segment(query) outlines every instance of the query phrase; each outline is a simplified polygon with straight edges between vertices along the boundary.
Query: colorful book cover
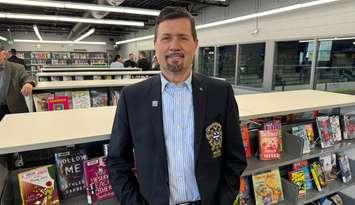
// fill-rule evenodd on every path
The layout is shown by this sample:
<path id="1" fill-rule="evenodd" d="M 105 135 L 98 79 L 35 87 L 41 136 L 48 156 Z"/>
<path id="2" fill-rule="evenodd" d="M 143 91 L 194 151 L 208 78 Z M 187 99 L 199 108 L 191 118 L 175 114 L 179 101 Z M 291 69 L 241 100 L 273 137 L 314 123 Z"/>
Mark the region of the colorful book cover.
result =
<path id="1" fill-rule="evenodd" d="M 69 108 L 68 100 L 68 96 L 56 96 L 53 98 L 49 98 L 48 101 L 48 111 L 66 110 Z"/>
<path id="2" fill-rule="evenodd" d="M 292 134 L 296 136 L 301 138 L 303 141 L 303 154 L 311 152 L 310 151 L 310 143 L 309 143 L 306 129 L 303 124 L 298 126 L 292 127 Z"/>
<path id="3" fill-rule="evenodd" d="M 90 101 L 90 95 L 89 91 L 73 91 L 72 93 L 72 97 L 73 109 L 88 108 L 92 107 L 91 106 Z"/>
<path id="4" fill-rule="evenodd" d="M 343 182 L 346 183 L 350 181 L 351 181 L 352 177 L 348 156 L 343 153 L 339 153 L 338 156 L 338 163 L 340 174 L 341 177 Z"/>
<path id="5" fill-rule="evenodd" d="M 244 177 L 240 177 L 240 186 L 239 190 L 240 202 L 238 205 L 249 205 L 251 202 L 250 188 L 249 179 L 247 176 L 242 176 Z"/>
<path id="6" fill-rule="evenodd" d="M 242 123 L 240 126 L 242 139 L 245 152 L 246 156 L 246 158 L 250 158 L 251 154 L 250 140 L 249 131 L 247 125 L 247 124 Z"/>
<path id="7" fill-rule="evenodd" d="M 39 93 L 37 94 L 33 94 L 33 98 L 36 111 L 37 112 L 48 111 L 48 99 L 53 98 L 54 98 L 54 95 L 51 93 Z"/>
<path id="8" fill-rule="evenodd" d="M 279 170 L 280 169 L 276 169 L 271 171 L 264 173 L 252 176 L 253 185 L 254 189 L 254 193 L 256 205 L 259 205 L 274 204 L 284 200 L 283 192 Z"/>
<path id="9" fill-rule="evenodd" d="M 293 170 L 298 170 L 302 169 L 304 174 L 306 186 L 306 190 L 309 190 L 313 188 L 313 182 L 311 176 L 310 170 L 308 165 L 308 161 L 307 160 L 303 160 L 299 162 L 293 164 Z"/>
<path id="10" fill-rule="evenodd" d="M 86 152 L 83 150 L 70 150 L 65 152 L 55 153 L 55 158 L 58 176 L 59 188 L 61 195 L 64 199 L 76 196 L 85 193 L 85 185 L 83 175 L 83 163 L 87 158 Z"/>
<path id="11" fill-rule="evenodd" d="M 315 147 L 315 140 L 313 126 L 312 124 L 305 124 L 304 127 L 305 127 L 308 139 L 310 145 L 310 149 L 316 148 Z"/>
<path id="12" fill-rule="evenodd" d="M 84 173 L 86 189 L 88 204 L 94 204 L 95 202 L 107 199 L 112 198 L 114 195 L 111 184 L 110 184 L 109 180 L 108 169 L 106 165 L 106 157 L 100 157 L 95 159 L 87 160 L 84 163 Z"/>
<path id="13" fill-rule="evenodd" d="M 324 173 L 326 182 L 328 183 L 336 179 L 337 179 L 337 170 L 336 155 L 334 154 L 330 154 L 328 155 L 319 157 L 319 159 L 322 169 Z"/>
<path id="14" fill-rule="evenodd" d="M 277 130 L 260 130 L 259 133 L 259 156 L 260 160 L 275 160 L 280 159 L 279 140 L 279 134 Z"/>
<path id="15" fill-rule="evenodd" d="M 318 131 L 321 143 L 321 147 L 324 148 L 330 147 L 334 145 L 334 141 L 333 137 L 332 130 L 330 123 L 329 116 L 319 116 L 321 117 L 317 117 L 316 123 L 317 122 Z"/>
<path id="16" fill-rule="evenodd" d="M 332 130 L 333 137 L 334 141 L 341 141 L 342 139 L 342 137 L 340 125 L 339 116 L 330 116 L 329 118 Z"/>
<path id="17" fill-rule="evenodd" d="M 313 179 L 314 182 L 318 191 L 322 191 L 324 186 L 326 186 L 325 177 L 323 171 L 319 162 L 313 162 L 310 166 L 310 168 Z"/>
<path id="18" fill-rule="evenodd" d="M 108 97 L 107 92 L 105 92 L 97 90 L 91 90 L 90 93 L 91 101 L 91 105 L 92 107 L 96 107 L 107 106 L 108 104 Z"/>
<path id="19" fill-rule="evenodd" d="M 305 176 L 302 168 L 298 170 L 294 170 L 289 172 L 288 175 L 289 181 L 294 184 L 298 186 L 299 193 L 298 194 L 298 198 L 304 198 L 304 197 L 306 193 L 306 187 Z"/>
<path id="20" fill-rule="evenodd" d="M 343 138 L 346 139 L 354 139 L 355 137 L 355 114 L 352 114 L 348 113 L 343 115 L 343 121 L 342 119 L 343 125 Z"/>
<path id="21" fill-rule="evenodd" d="M 277 119 L 269 122 L 266 122 L 264 125 L 264 130 L 269 130 L 277 132 L 279 139 L 279 151 L 282 152 L 283 150 L 282 143 L 282 139 L 281 124 L 281 120 Z"/>
<path id="22" fill-rule="evenodd" d="M 32 169 L 28 171 L 22 172 L 18 174 L 19 187 L 22 200 L 22 205 L 45 205 L 43 204 L 60 205 L 58 194 L 57 187 L 55 179 L 55 169 L 53 165 L 44 166 Z"/>

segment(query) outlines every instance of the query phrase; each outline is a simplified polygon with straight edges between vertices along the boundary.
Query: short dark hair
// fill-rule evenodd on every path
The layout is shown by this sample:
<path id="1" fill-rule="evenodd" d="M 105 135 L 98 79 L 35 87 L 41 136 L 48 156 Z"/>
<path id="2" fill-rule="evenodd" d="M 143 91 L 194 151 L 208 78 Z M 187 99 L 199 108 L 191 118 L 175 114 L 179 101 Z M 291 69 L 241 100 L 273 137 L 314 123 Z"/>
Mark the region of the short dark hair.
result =
<path id="1" fill-rule="evenodd" d="M 118 55 L 115 56 L 114 61 L 115 62 L 122 57 L 118 54 Z"/>
<path id="2" fill-rule="evenodd" d="M 16 49 L 11 49 L 10 51 L 12 55 L 16 55 Z"/>
<path id="3" fill-rule="evenodd" d="M 139 51 L 139 54 L 143 56 L 144 57 L 146 57 L 146 53 L 143 51 Z"/>
<path id="4" fill-rule="evenodd" d="M 170 7 L 165 7 L 160 13 L 156 20 L 155 27 L 154 42 L 156 42 L 157 38 L 157 34 L 158 28 L 160 23 L 167 20 L 170 20 L 182 18 L 186 18 L 190 21 L 191 29 L 191 33 L 194 41 L 197 41 L 197 34 L 195 26 L 195 21 L 193 17 L 185 8 L 179 7 L 174 7 L 168 6 Z"/>

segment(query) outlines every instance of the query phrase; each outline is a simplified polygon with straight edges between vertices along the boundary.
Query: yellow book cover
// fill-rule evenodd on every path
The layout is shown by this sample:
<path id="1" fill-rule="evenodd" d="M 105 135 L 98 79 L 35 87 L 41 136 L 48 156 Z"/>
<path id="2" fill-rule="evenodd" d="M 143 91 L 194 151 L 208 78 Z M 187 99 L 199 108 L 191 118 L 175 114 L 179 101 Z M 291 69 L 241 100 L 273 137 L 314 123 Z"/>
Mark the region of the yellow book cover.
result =
<path id="1" fill-rule="evenodd" d="M 268 172 L 252 176 L 256 205 L 259 205 L 274 204 L 284 200 L 283 192 L 279 170 L 280 169 L 276 169 Z"/>

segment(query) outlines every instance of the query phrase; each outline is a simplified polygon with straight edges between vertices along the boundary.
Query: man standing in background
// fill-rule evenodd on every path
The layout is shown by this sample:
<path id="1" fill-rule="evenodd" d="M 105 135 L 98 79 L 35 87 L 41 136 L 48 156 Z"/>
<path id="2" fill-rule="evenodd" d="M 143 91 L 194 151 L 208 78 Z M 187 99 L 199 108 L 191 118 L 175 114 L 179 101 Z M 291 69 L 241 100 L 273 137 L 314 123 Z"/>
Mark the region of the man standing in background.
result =
<path id="1" fill-rule="evenodd" d="M 32 92 L 32 88 L 36 85 L 36 81 L 34 77 L 29 75 L 25 70 L 23 65 L 7 61 L 7 51 L 0 48 L 0 121 L 6 114 L 15 113 L 19 113 L 28 112 L 28 108 L 24 96 L 29 96 Z"/>
<path id="2" fill-rule="evenodd" d="M 18 58 L 17 55 L 16 49 L 11 49 L 10 52 L 11 55 L 10 58 L 7 59 L 7 61 L 23 65 L 26 69 L 26 66 L 24 60 L 22 58 Z"/>
<path id="3" fill-rule="evenodd" d="M 136 67 L 137 64 L 136 63 L 134 60 L 134 55 L 133 53 L 129 53 L 129 59 L 124 62 L 124 67 L 132 67 L 132 68 Z"/>
<path id="4" fill-rule="evenodd" d="M 138 58 L 139 58 L 137 62 L 137 67 L 143 69 L 141 70 L 146 71 L 150 69 L 151 67 L 151 66 L 146 57 L 146 55 L 144 51 L 139 51 L 139 55 Z"/>
<path id="5" fill-rule="evenodd" d="M 123 88 L 120 97 L 113 125 L 107 163 L 109 170 L 111 185 L 121 205 L 232 205 L 239 191 L 240 177 L 246 166 L 246 159 L 240 131 L 238 109 L 232 87 L 229 83 L 211 78 L 192 72 L 192 63 L 198 44 L 194 18 L 184 8 L 166 7 L 160 13 L 156 20 L 154 45 L 161 72 L 162 73 L 139 83 Z M 136 161 L 137 178 L 131 171 Z"/>

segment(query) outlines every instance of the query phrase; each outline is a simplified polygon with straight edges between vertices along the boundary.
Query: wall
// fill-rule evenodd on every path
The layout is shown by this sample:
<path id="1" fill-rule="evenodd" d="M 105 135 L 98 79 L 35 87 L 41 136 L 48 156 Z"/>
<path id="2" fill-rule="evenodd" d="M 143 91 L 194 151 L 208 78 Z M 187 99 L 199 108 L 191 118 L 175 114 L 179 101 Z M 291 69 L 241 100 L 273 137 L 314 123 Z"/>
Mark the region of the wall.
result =
<path id="1" fill-rule="evenodd" d="M 259 33 L 255 35 L 250 34 L 256 29 L 256 20 L 249 20 L 201 30 L 198 30 L 199 46 L 216 45 L 238 43 L 245 43 L 265 41 L 269 40 L 308 39 L 316 37 L 341 36 L 355 36 L 355 4 L 355 0 L 341 0 L 341 1 L 324 5 L 312 7 L 266 17 L 259 18 Z M 205 9 L 202 12 L 196 19 L 197 24 L 202 24 L 225 19 L 237 16 L 247 15 L 255 12 L 255 1 L 250 1 L 236 0 L 231 2 L 230 7 L 224 8 L 217 8 L 213 7 Z M 120 53 L 133 52 L 137 52 L 143 50 L 153 49 L 153 39 L 121 45 Z M 259 11 L 264 11 L 306 1 L 288 0 L 282 1 L 278 0 L 261 0 L 261 6 Z"/>

